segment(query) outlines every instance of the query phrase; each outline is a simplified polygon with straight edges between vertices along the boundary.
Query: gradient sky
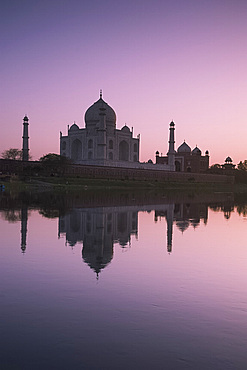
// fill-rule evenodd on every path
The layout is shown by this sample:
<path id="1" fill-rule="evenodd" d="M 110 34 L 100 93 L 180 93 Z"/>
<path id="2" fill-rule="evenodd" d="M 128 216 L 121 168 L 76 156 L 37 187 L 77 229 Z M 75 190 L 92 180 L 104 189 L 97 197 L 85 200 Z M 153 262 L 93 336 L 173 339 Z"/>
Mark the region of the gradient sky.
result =
<path id="1" fill-rule="evenodd" d="M 247 2 L 243 0 L 190 0 L 154 1 L 140 0 L 125 1 L 71 0 L 9 0 L 1 3 L 0 23 L 1 67 L 1 131 L 0 152 L 11 147 L 22 147 L 22 119 L 26 113 L 29 118 L 30 147 L 33 160 L 49 152 L 59 152 L 59 132 L 67 133 L 67 126 L 75 121 L 80 127 L 84 127 L 84 114 L 87 108 L 99 98 L 99 90 L 103 88 L 103 99 L 116 111 L 118 129 L 125 124 L 134 128 L 134 135 L 141 134 L 141 161 L 153 160 L 156 149 L 165 154 L 167 150 L 169 121 L 174 120 L 176 127 L 176 147 L 185 140 L 193 149 L 196 144 L 203 152 L 208 149 L 210 153 L 210 164 L 223 162 L 229 154 L 235 163 L 247 158 L 246 142 L 247 134 L 247 106 L 246 102 L 247 82 L 246 72 L 247 58 Z"/>

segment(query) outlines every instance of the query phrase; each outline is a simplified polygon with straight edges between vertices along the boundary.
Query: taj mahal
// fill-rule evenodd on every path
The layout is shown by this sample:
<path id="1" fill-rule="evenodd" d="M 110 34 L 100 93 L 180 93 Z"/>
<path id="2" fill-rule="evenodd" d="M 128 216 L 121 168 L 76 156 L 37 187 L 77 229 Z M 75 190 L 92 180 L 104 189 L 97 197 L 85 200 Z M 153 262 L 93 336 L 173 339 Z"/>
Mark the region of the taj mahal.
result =
<path id="1" fill-rule="evenodd" d="M 120 129 L 116 129 L 116 113 L 102 98 L 102 92 L 100 92 L 100 99 L 87 109 L 85 116 L 85 128 L 81 129 L 75 123 L 70 127 L 68 127 L 68 132 L 67 136 L 63 136 L 60 132 L 60 154 L 69 158 L 76 164 L 104 165 L 117 166 L 123 162 L 124 166 L 139 162 L 139 137 L 135 138 L 133 136 L 133 130 L 131 131 L 128 126 L 124 126 Z"/>
<path id="2" fill-rule="evenodd" d="M 100 96 L 98 100 L 86 110 L 84 118 L 85 122 L 85 128 L 81 128 L 74 122 L 68 129 L 67 135 L 63 135 L 60 131 L 60 155 L 66 156 L 75 164 L 93 165 L 100 166 L 151 169 L 167 171 L 188 172 L 205 172 L 209 166 L 209 152 L 206 151 L 204 157 L 201 151 L 197 146 L 192 150 L 186 142 L 182 143 L 175 151 L 175 125 L 173 121 L 170 123 L 169 132 L 169 144 L 166 156 L 160 156 L 158 151 L 156 151 L 156 162 L 142 163 L 139 161 L 140 155 L 140 135 L 133 137 L 133 127 L 131 130 L 126 124 L 120 129 L 116 129 L 116 114 L 112 107 L 105 102 L 102 97 L 102 91 L 100 91 Z"/>

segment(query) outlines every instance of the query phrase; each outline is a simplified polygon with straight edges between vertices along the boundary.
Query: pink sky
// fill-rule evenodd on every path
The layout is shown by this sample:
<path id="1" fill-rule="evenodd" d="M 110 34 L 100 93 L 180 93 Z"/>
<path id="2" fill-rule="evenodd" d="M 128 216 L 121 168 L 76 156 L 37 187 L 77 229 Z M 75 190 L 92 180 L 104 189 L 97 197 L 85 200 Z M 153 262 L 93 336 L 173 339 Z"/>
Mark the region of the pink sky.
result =
<path id="1" fill-rule="evenodd" d="M 22 119 L 26 113 L 30 120 L 30 149 L 34 160 L 49 152 L 59 152 L 59 132 L 67 133 L 67 126 L 75 121 L 80 127 L 84 127 L 84 114 L 87 108 L 99 98 L 99 90 L 103 88 L 103 98 L 116 111 L 118 129 L 125 124 L 134 128 L 134 135 L 141 134 L 141 160 L 154 159 L 155 150 L 167 153 L 168 129 L 171 119 L 176 123 L 176 147 L 185 140 L 193 149 L 196 144 L 203 151 L 210 150 L 210 164 L 223 162 L 229 154 L 235 163 L 247 158 L 246 147 L 247 127 L 246 123 L 247 111 L 246 97 L 247 85 L 246 71 L 247 59 L 247 2 L 242 0 L 232 1 L 225 0 L 177 1 L 94 1 L 65 0 L 19 1 L 12 0 L 1 4 L 1 106 L 1 131 L 0 152 L 11 147 L 22 147 Z"/>

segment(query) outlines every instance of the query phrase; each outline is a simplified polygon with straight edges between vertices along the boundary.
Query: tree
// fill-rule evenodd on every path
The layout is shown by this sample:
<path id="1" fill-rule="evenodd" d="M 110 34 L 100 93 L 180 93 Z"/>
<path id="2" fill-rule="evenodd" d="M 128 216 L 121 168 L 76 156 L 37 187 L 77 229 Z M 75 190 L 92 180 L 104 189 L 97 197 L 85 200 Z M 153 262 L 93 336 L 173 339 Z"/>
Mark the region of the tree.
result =
<path id="1" fill-rule="evenodd" d="M 2 152 L 1 157 L 4 159 L 21 160 L 22 158 L 22 150 L 15 148 L 11 148 Z"/>
<path id="2" fill-rule="evenodd" d="M 210 169 L 221 169 L 221 165 L 219 164 L 214 164 L 210 166 Z"/>
<path id="3" fill-rule="evenodd" d="M 40 158 L 40 162 L 41 162 L 45 171 L 51 175 L 56 175 L 54 174 L 60 175 L 64 175 L 66 168 L 71 162 L 67 157 L 63 156 L 53 153 L 48 153 Z"/>
<path id="4" fill-rule="evenodd" d="M 247 171 L 247 160 L 245 160 L 242 162 L 241 160 L 237 166 L 239 170 Z"/>

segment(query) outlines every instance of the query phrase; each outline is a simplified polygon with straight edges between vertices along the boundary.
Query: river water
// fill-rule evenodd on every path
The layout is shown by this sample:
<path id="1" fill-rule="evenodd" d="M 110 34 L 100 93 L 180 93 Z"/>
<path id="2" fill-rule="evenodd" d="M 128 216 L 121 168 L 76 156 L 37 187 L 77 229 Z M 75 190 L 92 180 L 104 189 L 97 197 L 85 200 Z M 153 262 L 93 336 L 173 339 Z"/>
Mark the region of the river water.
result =
<path id="1" fill-rule="evenodd" d="M 209 369 L 247 369 L 247 200 L 237 199 L 231 194 L 215 194 L 204 196 L 191 194 L 183 195 L 112 194 L 102 195 L 98 194 L 55 197 L 51 194 L 34 195 L 24 194 L 12 197 L 2 193 L 0 200 L 0 227 L 1 233 L 0 256 L 1 337 L 0 344 L 0 357 L 1 369 Z"/>

